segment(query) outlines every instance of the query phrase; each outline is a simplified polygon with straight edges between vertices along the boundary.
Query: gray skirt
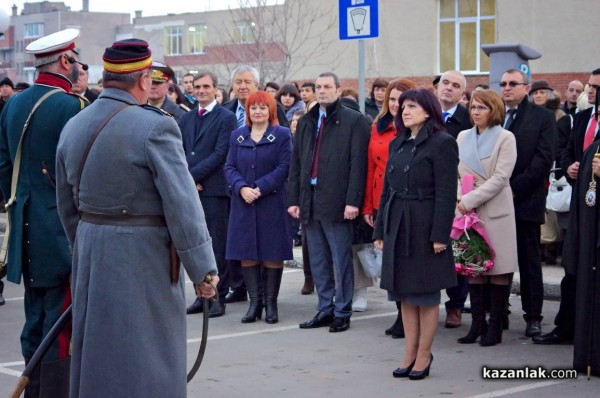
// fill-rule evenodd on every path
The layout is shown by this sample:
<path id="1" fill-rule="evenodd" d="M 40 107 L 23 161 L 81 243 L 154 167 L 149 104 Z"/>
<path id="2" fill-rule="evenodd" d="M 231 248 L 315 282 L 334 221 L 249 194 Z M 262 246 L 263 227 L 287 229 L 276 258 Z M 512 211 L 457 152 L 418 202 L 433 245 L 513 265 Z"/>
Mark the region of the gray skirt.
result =
<path id="1" fill-rule="evenodd" d="M 395 294 L 388 290 L 388 301 L 400 301 L 409 304 L 417 306 L 428 306 L 439 305 L 441 301 L 441 292 L 439 291 L 429 293 L 417 294 Z"/>

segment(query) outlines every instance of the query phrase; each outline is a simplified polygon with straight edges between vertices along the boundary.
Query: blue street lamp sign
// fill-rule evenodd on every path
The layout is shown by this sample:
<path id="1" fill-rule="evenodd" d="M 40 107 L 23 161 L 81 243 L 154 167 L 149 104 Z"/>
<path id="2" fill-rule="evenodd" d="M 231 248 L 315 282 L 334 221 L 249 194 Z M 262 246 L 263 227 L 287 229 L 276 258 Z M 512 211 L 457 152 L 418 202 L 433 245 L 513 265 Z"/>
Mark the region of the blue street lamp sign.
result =
<path id="1" fill-rule="evenodd" d="M 375 38 L 379 36 L 378 23 L 378 0 L 339 0 L 339 34 L 340 40 L 349 40 L 371 38 Z"/>

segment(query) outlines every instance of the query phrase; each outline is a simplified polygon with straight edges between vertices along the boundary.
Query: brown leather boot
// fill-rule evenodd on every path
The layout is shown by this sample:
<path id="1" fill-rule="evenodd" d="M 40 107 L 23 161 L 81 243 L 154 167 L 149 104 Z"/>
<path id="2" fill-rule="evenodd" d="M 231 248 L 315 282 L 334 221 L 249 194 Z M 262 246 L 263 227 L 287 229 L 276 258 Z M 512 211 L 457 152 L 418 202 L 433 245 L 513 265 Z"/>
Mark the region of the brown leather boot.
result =
<path id="1" fill-rule="evenodd" d="M 302 287 L 301 292 L 302 295 L 306 295 L 310 294 L 314 292 L 314 285 L 313 281 L 312 276 L 305 276 L 304 286 Z"/>
<path id="2" fill-rule="evenodd" d="M 457 328 L 461 326 L 461 309 L 457 309 L 447 308 L 446 310 L 447 314 L 445 322 L 445 327 L 448 328 Z"/>

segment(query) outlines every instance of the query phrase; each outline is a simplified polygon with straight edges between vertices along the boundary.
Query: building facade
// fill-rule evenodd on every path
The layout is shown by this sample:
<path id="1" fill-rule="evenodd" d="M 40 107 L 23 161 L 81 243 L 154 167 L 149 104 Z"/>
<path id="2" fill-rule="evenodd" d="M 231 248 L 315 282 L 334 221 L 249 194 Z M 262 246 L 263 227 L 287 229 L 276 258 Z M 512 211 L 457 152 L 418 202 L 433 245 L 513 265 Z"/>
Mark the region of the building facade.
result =
<path id="1" fill-rule="evenodd" d="M 153 51 L 153 58 L 168 63 L 180 77 L 189 71 L 209 69 L 217 73 L 223 86 L 228 86 L 230 71 L 240 63 L 250 63 L 261 71 L 261 81 L 296 81 L 313 80 L 322 71 L 333 70 L 349 85 L 355 85 L 358 72 L 358 46 L 356 41 L 339 41 L 338 36 L 338 0 L 286 0 L 274 5 L 227 10 L 145 17 L 140 10 L 130 22 L 128 14 L 73 11 L 66 9 L 63 3 L 27 3 L 23 13 L 12 17 L 13 54 L 7 56 L 7 48 L 0 39 L 0 51 L 9 58 L 19 80 L 30 81 L 32 60 L 24 51 L 25 44 L 41 35 L 69 27 L 79 27 L 82 33 L 79 42 L 82 61 L 90 64 L 90 81 L 94 81 L 101 68 L 101 53 L 114 40 L 132 37 L 148 40 Z M 481 44 L 506 43 L 522 43 L 542 53 L 542 58 L 530 62 L 533 79 L 544 78 L 561 90 L 571 78 L 586 78 L 590 71 L 598 67 L 597 58 L 588 56 L 587 37 L 596 38 L 600 28 L 595 19 L 600 13 L 600 2 L 596 0 L 428 0 L 379 0 L 379 38 L 366 40 L 366 76 L 370 79 L 378 77 L 409 77 L 422 84 L 430 83 L 433 76 L 449 69 L 459 69 L 468 76 L 469 86 L 488 81 L 489 59 L 480 49 Z M 54 11 L 33 8 L 37 4 L 53 4 Z"/>

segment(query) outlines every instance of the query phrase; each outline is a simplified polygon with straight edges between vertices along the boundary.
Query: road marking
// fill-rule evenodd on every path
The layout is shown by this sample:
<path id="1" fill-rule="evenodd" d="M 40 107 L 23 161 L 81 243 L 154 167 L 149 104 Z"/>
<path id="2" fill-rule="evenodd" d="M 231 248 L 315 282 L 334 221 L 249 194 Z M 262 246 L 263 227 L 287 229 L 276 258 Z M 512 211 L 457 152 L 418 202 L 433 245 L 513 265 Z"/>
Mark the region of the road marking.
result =
<path id="1" fill-rule="evenodd" d="M 14 370 L 4 366 L 4 365 L 9 366 L 15 366 L 24 365 L 24 361 L 20 361 L 22 362 L 15 362 L 3 364 L 0 364 L 0 373 L 12 376 L 20 377 L 22 373 L 21 371 Z"/>
<path id="2" fill-rule="evenodd" d="M 299 329 L 298 323 L 294 325 L 284 326 L 252 331 L 234 333 L 211 336 L 207 339 L 210 341 L 239 337 L 272 333 L 285 331 Z M 352 319 L 353 322 L 364 320 L 372 319 L 397 315 L 397 311 L 387 313 L 377 314 L 362 316 L 353 316 Z M 201 338 L 194 338 L 186 340 L 188 344 L 201 342 Z"/>
<path id="3" fill-rule="evenodd" d="M 560 381 L 552 381 L 538 382 L 532 383 L 517 387 L 514 387 L 496 391 L 480 394 L 467 397 L 465 398 L 491 398 L 505 396 L 523 392 L 535 389 L 559 384 L 563 383 L 568 380 L 562 380 Z"/>
<path id="4" fill-rule="evenodd" d="M 247 336 L 265 334 L 273 333 L 291 330 L 298 329 L 298 324 L 293 325 L 277 327 L 260 330 L 243 332 L 233 333 L 211 336 L 208 339 L 209 341 L 226 339 Z M 25 365 L 23 361 L 18 362 L 0 363 L 0 373 L 18 377 L 21 376 L 21 372 L 7 368 L 9 367 Z M 353 322 L 397 315 L 397 312 L 389 312 L 385 313 L 361 316 L 353 316 L 352 319 Z M 201 342 L 201 338 L 193 338 L 187 340 L 187 344 L 197 343 Z"/>

